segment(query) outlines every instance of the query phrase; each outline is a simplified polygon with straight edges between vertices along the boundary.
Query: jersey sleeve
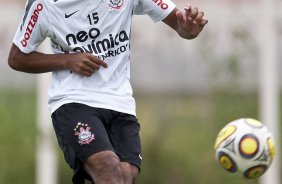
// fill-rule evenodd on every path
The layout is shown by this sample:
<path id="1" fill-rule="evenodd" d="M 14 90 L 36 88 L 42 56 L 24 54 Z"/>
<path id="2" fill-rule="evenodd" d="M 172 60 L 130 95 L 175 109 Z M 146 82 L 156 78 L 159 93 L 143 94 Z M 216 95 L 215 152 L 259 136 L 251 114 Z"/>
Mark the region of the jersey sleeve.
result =
<path id="1" fill-rule="evenodd" d="M 168 0 L 137 0 L 137 2 L 135 6 L 134 11 L 133 13 L 136 15 L 140 15 L 145 14 L 149 15 L 151 19 L 155 22 L 157 22 L 164 19 L 165 18 L 170 14 L 175 7 L 175 5 L 172 1 Z"/>
<path id="2" fill-rule="evenodd" d="M 29 53 L 35 51 L 39 45 L 43 42 L 48 35 L 49 22 L 48 15 L 48 7 L 45 2 L 46 1 L 40 0 L 27 0 L 24 14 L 13 39 L 13 42 L 21 51 L 25 53 Z"/>

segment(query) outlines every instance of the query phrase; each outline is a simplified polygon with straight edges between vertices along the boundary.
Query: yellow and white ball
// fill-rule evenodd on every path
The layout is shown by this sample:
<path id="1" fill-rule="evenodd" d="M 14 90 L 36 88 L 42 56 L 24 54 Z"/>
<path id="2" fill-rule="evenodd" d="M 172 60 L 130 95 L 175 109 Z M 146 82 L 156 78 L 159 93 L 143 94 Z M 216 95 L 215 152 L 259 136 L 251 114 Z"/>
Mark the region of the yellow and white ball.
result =
<path id="1" fill-rule="evenodd" d="M 264 174 L 271 164 L 273 160 L 275 155 L 275 151 L 274 140 L 272 135 L 268 128 L 260 122 L 256 120 L 248 118 L 241 118 L 243 119 L 238 119 L 227 124 L 219 133 L 216 139 L 214 148 L 215 148 L 216 159 L 222 168 L 227 171 L 233 173 L 238 173 L 242 176 L 249 179 L 257 178 Z"/>

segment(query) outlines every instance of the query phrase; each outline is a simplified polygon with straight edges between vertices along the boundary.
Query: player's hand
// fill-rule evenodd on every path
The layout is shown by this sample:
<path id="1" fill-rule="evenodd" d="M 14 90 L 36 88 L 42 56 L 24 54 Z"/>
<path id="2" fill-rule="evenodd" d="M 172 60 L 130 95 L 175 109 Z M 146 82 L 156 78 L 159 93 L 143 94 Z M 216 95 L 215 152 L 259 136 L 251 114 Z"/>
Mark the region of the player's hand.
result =
<path id="1" fill-rule="evenodd" d="M 93 55 L 89 53 L 77 53 L 73 54 L 67 54 L 66 57 L 66 62 L 65 62 L 68 69 L 75 73 L 85 76 L 89 77 L 93 75 L 98 69 L 99 71 L 100 66 L 107 68 L 108 66 L 106 62 Z"/>
<path id="2" fill-rule="evenodd" d="M 199 34 L 203 29 L 208 22 L 208 20 L 204 18 L 204 12 L 199 10 L 197 7 L 193 7 L 190 5 L 186 5 L 184 8 L 184 12 L 180 11 L 177 11 L 176 13 L 178 25 L 178 32 L 181 37 L 191 39 L 197 37 Z"/>

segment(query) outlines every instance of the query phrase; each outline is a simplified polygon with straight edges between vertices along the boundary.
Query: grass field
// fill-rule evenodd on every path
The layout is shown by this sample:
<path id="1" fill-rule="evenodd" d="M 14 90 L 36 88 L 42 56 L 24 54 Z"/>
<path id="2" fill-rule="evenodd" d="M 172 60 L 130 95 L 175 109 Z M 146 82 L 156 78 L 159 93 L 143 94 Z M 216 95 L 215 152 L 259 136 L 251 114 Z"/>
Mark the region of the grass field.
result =
<path id="1" fill-rule="evenodd" d="M 137 107 L 137 115 L 141 125 L 141 134 L 143 149 L 143 160 L 142 171 L 137 184 L 233 184 L 257 184 L 258 180 L 243 180 L 222 170 L 215 161 L 213 147 L 215 138 L 219 130 L 228 122 L 235 119 L 243 117 L 247 117 L 258 118 L 257 94 L 217 93 L 206 95 L 180 95 L 176 96 L 166 95 L 136 95 Z M 35 184 L 35 178 L 36 114 L 35 92 L 0 91 L 0 127 L 1 131 L 0 138 L 0 184 Z M 65 163 L 59 150 L 57 145 L 55 145 L 58 150 L 58 155 L 60 160 L 59 169 L 59 184 L 71 184 L 71 171 Z"/>

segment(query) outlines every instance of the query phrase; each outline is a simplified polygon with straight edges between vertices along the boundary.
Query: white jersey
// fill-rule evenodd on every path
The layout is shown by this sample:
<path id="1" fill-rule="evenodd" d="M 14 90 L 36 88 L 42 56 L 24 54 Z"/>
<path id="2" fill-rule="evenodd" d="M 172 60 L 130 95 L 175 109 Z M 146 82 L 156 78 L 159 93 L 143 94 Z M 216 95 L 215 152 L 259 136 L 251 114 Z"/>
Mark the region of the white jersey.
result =
<path id="1" fill-rule="evenodd" d="M 54 53 L 65 53 L 88 52 L 102 59 L 108 64 L 109 68 L 101 68 L 90 77 L 81 76 L 68 70 L 52 71 L 52 81 L 49 88 L 49 106 L 51 113 L 64 104 L 69 103 L 82 103 L 93 107 L 104 108 L 135 115 L 135 101 L 132 95 L 132 89 L 130 83 L 130 39 L 131 23 L 133 14 L 147 14 L 156 22 L 162 20 L 174 9 L 175 5 L 169 0 L 28 0 L 26 4 L 26 9 L 21 23 L 13 40 L 14 44 L 24 53 L 34 52 L 47 36 L 51 39 L 52 49 Z"/>

